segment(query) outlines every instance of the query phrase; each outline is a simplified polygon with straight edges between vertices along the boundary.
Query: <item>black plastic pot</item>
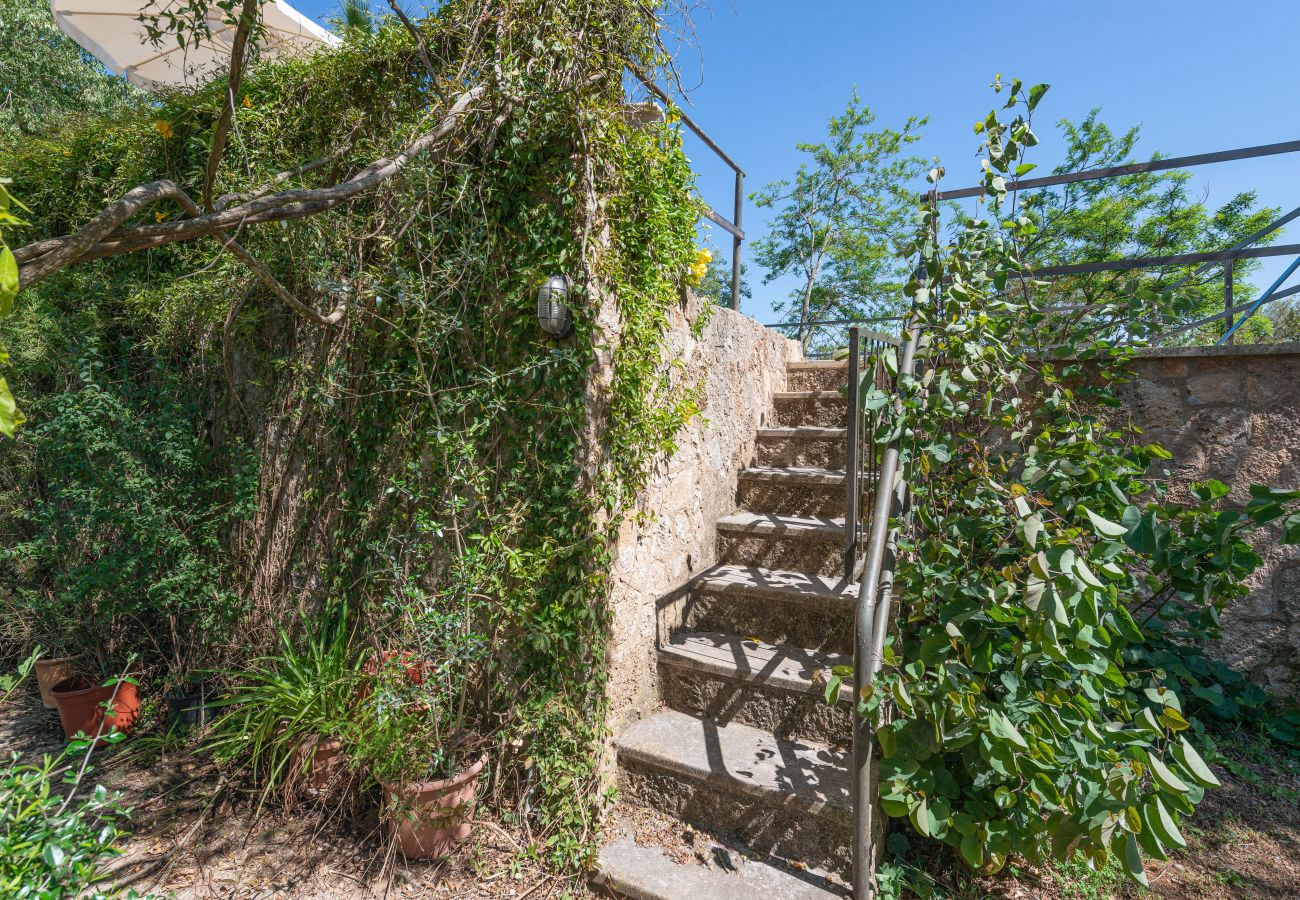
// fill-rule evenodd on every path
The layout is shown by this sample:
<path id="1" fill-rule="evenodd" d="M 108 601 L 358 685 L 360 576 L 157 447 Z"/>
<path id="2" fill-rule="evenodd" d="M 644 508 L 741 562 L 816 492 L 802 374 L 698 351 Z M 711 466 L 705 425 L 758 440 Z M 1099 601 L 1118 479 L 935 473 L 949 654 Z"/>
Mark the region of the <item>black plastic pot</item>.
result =
<path id="1" fill-rule="evenodd" d="M 217 704 L 218 696 L 211 693 L 200 692 L 192 694 L 167 697 L 168 710 L 167 719 L 169 725 L 177 725 L 186 728 L 206 725 L 215 719 L 219 711 Z"/>

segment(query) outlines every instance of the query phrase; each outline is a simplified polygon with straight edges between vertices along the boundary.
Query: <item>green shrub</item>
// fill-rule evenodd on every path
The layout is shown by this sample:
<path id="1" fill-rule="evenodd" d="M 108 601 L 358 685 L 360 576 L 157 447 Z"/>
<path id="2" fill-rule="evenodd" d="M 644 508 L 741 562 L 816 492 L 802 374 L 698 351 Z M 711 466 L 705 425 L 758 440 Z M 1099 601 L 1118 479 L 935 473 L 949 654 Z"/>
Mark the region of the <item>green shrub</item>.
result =
<path id="1" fill-rule="evenodd" d="M 1167 484 L 1152 473 L 1170 455 L 1129 428 L 1114 425 L 1115 387 L 1126 379 L 1127 341 L 1158 322 L 1163 299 L 1140 287 L 1093 300 L 1088 315 L 1062 316 L 1045 309 L 1039 285 L 1020 269 L 1019 248 L 1037 233 L 1037 223 L 1004 207 L 1006 176 L 1024 169 L 1023 150 L 1036 142 L 1025 116 L 1002 124 L 995 113 L 977 127 L 988 136 L 986 180 L 994 220 L 965 220 L 950 244 L 939 245 L 937 208 L 925 202 L 917 213 L 918 233 L 907 254 L 923 262 L 911 284 L 921 373 L 900 378 L 901 409 L 868 384 L 867 407 L 882 410 L 877 442 L 899 439 L 914 495 L 913 525 L 900 542 L 898 634 L 885 653 L 886 670 L 860 704 L 861 713 L 873 716 L 887 699 L 898 714 L 878 728 L 882 803 L 888 815 L 908 818 L 920 834 L 954 846 L 972 867 L 992 872 L 1016 854 L 1035 864 L 1080 855 L 1099 869 L 1115 858 L 1138 881 L 1145 882 L 1142 859 L 1186 846 L 1178 826 L 1217 782 L 1193 741 L 1185 690 L 1210 689 L 1165 665 L 1215 631 L 1221 610 L 1246 592 L 1245 581 L 1260 561 L 1248 542 L 1253 531 L 1283 521 L 1284 541 L 1300 542 L 1299 492 L 1256 487 L 1244 508 L 1228 507 L 1220 483 L 1199 484 L 1189 505 L 1167 501 Z M 1045 87 L 1023 91 L 1017 81 L 1010 104 L 1033 110 Z"/>
<path id="2" fill-rule="evenodd" d="M 133 651 L 182 671 L 193 670 L 225 643 L 244 607 L 221 576 L 222 540 L 231 524 L 248 516 L 256 466 L 238 446 L 217 453 L 204 438 L 196 404 L 174 377 L 159 372 L 143 379 L 106 362 L 104 354 L 91 347 L 80 358 L 76 385 L 41 401 L 39 417 L 27 431 L 40 476 L 36 494 L 13 513 L 24 522 L 29 536 L 0 554 L 18 578 L 11 613 L 33 623 L 39 640 L 63 653 L 96 661 L 103 672 L 114 671 Z"/>
<path id="3" fill-rule="evenodd" d="M 44 756 L 39 763 L 24 763 L 16 752 L 0 768 L 0 896 L 17 900 L 62 900 L 69 897 L 100 897 L 94 886 L 103 880 L 102 863 L 118 854 L 117 845 L 126 835 L 122 828 L 129 815 L 118 794 L 110 794 L 102 785 L 96 785 L 89 796 L 78 796 L 80 786 L 92 769 L 87 765 L 91 747 L 87 741 L 74 741 L 58 754 Z M 0 678 L 0 706 L 6 701 L 40 655 L 38 650 L 21 666 L 18 678 Z M 67 788 L 62 792 L 54 788 L 60 780 Z M 121 739 L 118 734 L 105 740 Z"/>

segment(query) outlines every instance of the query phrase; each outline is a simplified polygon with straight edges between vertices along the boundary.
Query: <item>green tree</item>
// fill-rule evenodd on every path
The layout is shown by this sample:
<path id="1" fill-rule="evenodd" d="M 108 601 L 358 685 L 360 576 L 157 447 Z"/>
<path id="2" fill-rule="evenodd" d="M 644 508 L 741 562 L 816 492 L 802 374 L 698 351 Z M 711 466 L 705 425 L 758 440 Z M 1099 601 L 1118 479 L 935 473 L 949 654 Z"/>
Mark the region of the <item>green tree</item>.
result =
<path id="1" fill-rule="evenodd" d="M 110 114 L 140 100 L 144 95 L 124 80 L 110 75 L 98 62 L 58 29 L 45 0 L 0 0 L 0 141 L 9 141 L 16 137 L 49 131 L 69 116 L 80 114 Z"/>
<path id="2" fill-rule="evenodd" d="M 910 117 L 900 130 L 873 127 L 877 118 L 854 91 L 843 114 L 829 119 L 827 141 L 797 144 L 797 149 L 809 157 L 791 180 L 776 181 L 750 197 L 758 207 L 777 210 L 769 234 L 754 245 L 754 260 L 768 271 L 763 283 L 792 274 L 802 282 L 776 310 L 798 324 L 796 337 L 809 349 L 815 341 L 813 323 L 826 319 L 859 318 L 893 312 L 901 308 L 901 288 L 907 277 L 906 264 L 899 259 L 895 248 L 906 240 L 916 193 L 906 185 L 924 172 L 924 160 L 904 153 L 919 137 L 925 118 Z"/>
<path id="3" fill-rule="evenodd" d="M 1226 249 L 1269 224 L 1280 213 L 1277 207 L 1258 207 L 1255 192 L 1240 192 L 1214 211 L 1191 193 L 1191 175 L 1183 171 L 1169 171 L 1082 182 L 1021 196 L 1021 210 L 1033 220 L 1039 231 L 1025 248 L 1026 262 L 1032 267 L 1143 257 L 1164 256 Z M 1097 108 L 1080 122 L 1060 121 L 1058 126 L 1068 145 L 1063 162 L 1054 170 L 1056 174 L 1133 163 L 1141 132 L 1138 126 L 1118 134 L 1100 120 Z M 1187 323 L 1224 309 L 1224 266 L 1220 263 L 1203 269 L 1191 265 L 1141 272 L 1138 279 L 1153 291 L 1175 288 L 1169 322 Z M 1056 279 L 1049 288 L 1058 306 L 1093 307 L 1133 286 L 1134 273 L 1103 272 Z M 1257 261 L 1240 260 L 1232 266 L 1234 304 L 1246 302 L 1259 294 L 1250 277 L 1261 267 Z M 1256 315 L 1239 334 L 1255 339 L 1269 334 L 1269 319 Z M 1221 335 L 1224 324 L 1217 322 L 1182 336 L 1185 341 L 1204 341 Z M 1281 232 L 1274 232 L 1263 243 L 1274 240 Z"/>

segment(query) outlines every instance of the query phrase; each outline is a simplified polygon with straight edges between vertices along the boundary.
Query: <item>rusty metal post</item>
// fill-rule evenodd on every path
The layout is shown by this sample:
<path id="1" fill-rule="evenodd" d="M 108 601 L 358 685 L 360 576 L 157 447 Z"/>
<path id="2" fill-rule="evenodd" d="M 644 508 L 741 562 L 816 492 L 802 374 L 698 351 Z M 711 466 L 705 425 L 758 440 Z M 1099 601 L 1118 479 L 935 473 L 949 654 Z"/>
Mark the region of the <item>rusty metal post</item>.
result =
<path id="1" fill-rule="evenodd" d="M 1224 269 L 1224 299 L 1225 317 L 1224 332 L 1227 336 L 1226 343 L 1230 345 L 1234 343 L 1232 310 L 1234 303 L 1234 261 L 1230 259 L 1225 262 Z"/>
<path id="2" fill-rule="evenodd" d="M 732 310 L 740 311 L 741 295 L 741 262 L 743 223 L 742 219 L 744 194 L 743 193 L 744 173 L 737 168 L 735 176 L 735 189 L 733 221 L 737 233 L 733 232 L 732 277 Z"/>

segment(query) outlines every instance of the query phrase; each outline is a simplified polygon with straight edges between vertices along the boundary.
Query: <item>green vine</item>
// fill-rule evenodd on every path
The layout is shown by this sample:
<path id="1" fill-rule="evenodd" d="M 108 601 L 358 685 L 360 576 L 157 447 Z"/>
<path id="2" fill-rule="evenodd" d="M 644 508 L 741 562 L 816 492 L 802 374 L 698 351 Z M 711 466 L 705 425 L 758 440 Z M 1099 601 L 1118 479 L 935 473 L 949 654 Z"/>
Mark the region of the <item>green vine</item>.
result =
<path id="1" fill-rule="evenodd" d="M 253 448 L 261 475 L 252 506 L 224 536 L 222 568 L 242 661 L 271 650 L 297 609 L 324 623 L 347 601 L 363 645 L 444 660 L 466 653 L 454 682 L 463 723 L 492 751 L 494 796 L 501 809 L 531 818 L 541 853 L 562 867 L 587 859 L 604 799 L 598 768 L 604 734 L 606 598 L 611 541 L 652 467 L 695 411 L 694 394 L 664 357 L 664 336 L 695 252 L 698 203 L 675 123 L 633 126 L 624 112 L 623 65 L 654 69 L 655 23 L 636 2 L 528 2 L 499 10 L 501 28 L 484 28 L 483 4 L 451 1 L 416 26 L 428 56 L 448 74 L 433 80 L 410 32 L 393 17 L 351 30 L 339 50 L 249 70 L 215 193 L 245 190 L 305 161 L 347 151 L 298 180 L 325 184 L 402 145 L 467 78 L 489 78 L 492 99 L 465 124 L 452 157 L 419 159 L 378 192 L 315 217 L 250 229 L 239 238 L 302 301 L 326 310 L 342 299 L 349 310 L 341 328 L 326 334 L 299 320 L 214 244 L 178 245 L 65 270 L 28 291 L 8 333 L 34 419 L 74 390 L 74 361 L 90 346 L 152 354 L 157 370 L 131 369 L 122 391 L 158 393 L 180 386 L 196 404 L 186 437 Z M 65 233 L 85 221 L 102 198 L 163 175 L 189 187 L 199 185 L 222 93 L 212 87 L 168 98 L 146 121 L 106 121 L 1 149 L 2 163 L 40 214 L 34 236 Z M 559 342 L 542 335 L 535 318 L 536 287 L 554 273 L 571 277 L 575 333 Z M 69 489 L 69 475 L 43 466 L 41 432 L 4 449 L 32 485 Z M 48 585 L 40 571 L 10 564 L 2 579 L 30 595 Z M 25 535 L 14 482 L 0 515 L 14 535 Z M 230 478 L 232 469 L 216 455 L 198 479 Z"/>
<path id="2" fill-rule="evenodd" d="M 884 410 L 877 442 L 900 438 L 915 495 L 914 526 L 900 543 L 899 589 L 904 602 L 883 675 L 859 706 L 863 715 L 876 715 L 887 700 L 897 714 L 880 724 L 882 802 L 888 815 L 909 819 L 919 834 L 950 844 L 977 870 L 996 871 L 1015 855 L 1036 864 L 1080 855 L 1098 869 L 1116 857 L 1134 879 L 1145 883 L 1143 859 L 1186 846 L 1178 825 L 1217 781 L 1192 736 L 1189 687 L 1160 663 L 1214 633 L 1221 610 L 1246 593 L 1245 580 L 1260 561 L 1248 542 L 1252 532 L 1283 519 L 1283 541 L 1300 542 L 1299 492 L 1257 487 L 1239 506 L 1227 506 L 1223 484 L 1198 484 L 1193 504 L 1168 503 L 1165 482 L 1152 474 L 1169 453 L 1118 422 L 1116 388 L 1128 378 L 1120 336 L 1095 324 L 1120 320 L 1137 339 L 1159 299 L 1135 287 L 1099 304 L 1092 319 L 1052 314 L 1043 289 L 1022 268 L 1019 251 L 1038 229 L 1008 198 L 1006 179 L 1028 171 L 1023 152 L 1036 143 L 1029 117 L 1047 89 L 1004 84 L 1015 119 L 1004 123 L 995 112 L 975 127 L 985 135 L 985 184 L 992 217 L 962 221 L 950 243 L 940 243 L 937 205 L 921 204 L 916 238 L 904 253 L 923 262 L 911 284 L 920 369 L 900 380 L 903 409 L 897 414 L 878 391 L 866 403 Z"/>

